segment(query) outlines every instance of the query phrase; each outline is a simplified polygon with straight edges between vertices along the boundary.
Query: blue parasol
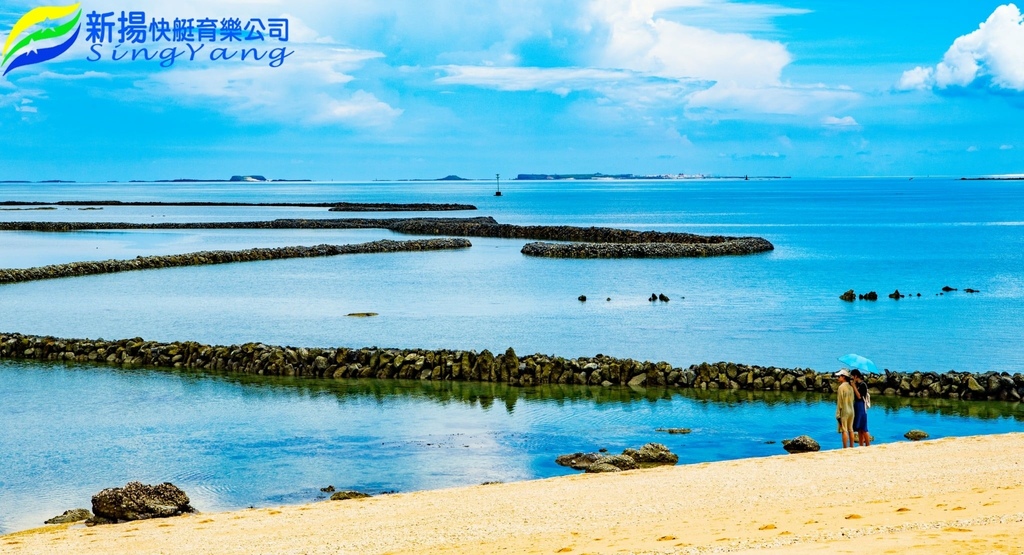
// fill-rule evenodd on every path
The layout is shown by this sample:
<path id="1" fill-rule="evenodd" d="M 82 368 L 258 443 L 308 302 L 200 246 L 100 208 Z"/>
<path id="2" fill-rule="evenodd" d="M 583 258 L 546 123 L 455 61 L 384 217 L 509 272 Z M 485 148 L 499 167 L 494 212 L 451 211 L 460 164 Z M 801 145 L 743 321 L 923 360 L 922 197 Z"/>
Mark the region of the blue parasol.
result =
<path id="1" fill-rule="evenodd" d="M 853 353 L 838 358 L 839 361 L 852 368 L 856 368 L 864 372 L 878 374 L 878 370 L 874 363 L 871 360 L 859 355 Z"/>

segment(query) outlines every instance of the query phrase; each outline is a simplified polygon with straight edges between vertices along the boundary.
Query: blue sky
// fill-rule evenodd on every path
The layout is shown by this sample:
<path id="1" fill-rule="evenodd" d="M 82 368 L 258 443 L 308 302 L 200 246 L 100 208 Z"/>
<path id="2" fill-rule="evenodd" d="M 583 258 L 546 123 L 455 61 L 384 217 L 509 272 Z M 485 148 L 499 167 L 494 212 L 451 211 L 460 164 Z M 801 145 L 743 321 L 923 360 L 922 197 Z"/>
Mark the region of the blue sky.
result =
<path id="1" fill-rule="evenodd" d="M 109 61 L 110 45 L 101 45 L 102 60 L 94 61 L 84 34 L 69 52 L 47 63 L 16 69 L 0 80 L 0 179 L 126 180 L 263 174 L 269 177 L 344 180 L 556 172 L 752 174 L 797 176 L 960 175 L 1024 173 L 1020 158 L 1024 145 L 1024 29 L 1017 5 L 981 1 L 745 2 L 718 0 L 374 0 L 324 1 L 226 0 L 198 1 L 82 0 L 84 13 L 141 10 L 150 18 L 288 18 L 289 42 L 265 42 L 265 49 L 282 46 L 292 53 L 278 68 L 261 61 L 178 61 L 168 69 L 152 61 Z M 0 5 L 0 41 L 25 12 L 43 3 L 7 1 Z"/>

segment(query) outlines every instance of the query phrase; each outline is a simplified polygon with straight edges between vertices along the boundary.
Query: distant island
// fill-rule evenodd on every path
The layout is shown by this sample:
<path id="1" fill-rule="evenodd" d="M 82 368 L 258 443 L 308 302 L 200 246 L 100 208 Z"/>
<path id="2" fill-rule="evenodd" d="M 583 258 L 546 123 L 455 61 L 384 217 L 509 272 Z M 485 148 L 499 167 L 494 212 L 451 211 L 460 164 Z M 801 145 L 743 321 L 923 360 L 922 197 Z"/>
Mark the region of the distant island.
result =
<path id="1" fill-rule="evenodd" d="M 649 175 L 592 173 L 590 174 L 519 174 L 514 180 L 522 181 L 567 180 L 655 180 L 716 179 L 789 179 L 789 176 L 720 176 L 701 174 L 665 174 Z"/>
<path id="2" fill-rule="evenodd" d="M 401 182 L 429 182 L 452 181 L 474 181 L 474 179 L 463 178 L 457 175 L 452 174 L 441 178 L 424 178 L 402 179 L 394 180 Z M 393 181 L 391 180 L 375 179 L 374 181 Z"/>
<path id="3" fill-rule="evenodd" d="M 268 179 L 261 175 L 233 175 L 229 180 L 217 179 L 201 179 L 183 178 L 167 180 L 159 180 L 153 181 L 159 183 L 165 183 L 169 182 L 173 183 L 186 182 L 250 182 L 254 183 L 259 182 L 310 182 L 310 179 Z"/>
<path id="4" fill-rule="evenodd" d="M 963 181 L 1020 181 L 1024 180 L 1024 175 L 1010 175 L 1008 176 L 1002 176 L 980 177 L 961 177 L 960 180 Z"/>

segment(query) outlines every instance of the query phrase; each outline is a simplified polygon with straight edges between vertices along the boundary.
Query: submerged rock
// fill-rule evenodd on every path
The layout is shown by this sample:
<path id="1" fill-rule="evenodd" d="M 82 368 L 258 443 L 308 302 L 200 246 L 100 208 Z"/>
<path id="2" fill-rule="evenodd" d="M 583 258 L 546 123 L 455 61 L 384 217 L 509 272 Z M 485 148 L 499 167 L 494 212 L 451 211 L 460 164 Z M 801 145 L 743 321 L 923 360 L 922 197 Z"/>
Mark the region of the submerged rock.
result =
<path id="1" fill-rule="evenodd" d="M 805 435 L 802 435 L 795 438 L 782 441 L 783 448 L 789 453 L 794 454 L 820 451 L 820 446 L 817 441 L 810 437 Z"/>
<path id="2" fill-rule="evenodd" d="M 171 517 L 196 511 L 190 505 L 190 500 L 184 491 L 170 483 L 155 485 L 145 485 L 139 482 L 130 482 L 123 488 L 107 488 L 92 497 L 92 508 L 97 518 L 115 522 Z"/>
<path id="3" fill-rule="evenodd" d="M 688 428 L 658 428 L 654 431 L 660 432 L 664 432 L 669 434 L 678 435 L 689 434 L 693 431 Z"/>
<path id="4" fill-rule="evenodd" d="M 602 453 L 587 453 L 577 452 L 556 457 L 555 461 L 558 465 L 572 468 L 578 470 L 585 470 L 596 461 L 604 457 Z"/>
<path id="5" fill-rule="evenodd" d="M 918 441 L 926 439 L 930 436 L 927 432 L 920 430 L 912 430 L 903 435 L 905 438 L 912 441 Z"/>
<path id="6" fill-rule="evenodd" d="M 77 522 L 89 519 L 93 517 L 93 515 L 89 510 L 80 508 L 66 511 L 61 515 L 52 518 L 45 521 L 45 524 L 61 524 Z"/>

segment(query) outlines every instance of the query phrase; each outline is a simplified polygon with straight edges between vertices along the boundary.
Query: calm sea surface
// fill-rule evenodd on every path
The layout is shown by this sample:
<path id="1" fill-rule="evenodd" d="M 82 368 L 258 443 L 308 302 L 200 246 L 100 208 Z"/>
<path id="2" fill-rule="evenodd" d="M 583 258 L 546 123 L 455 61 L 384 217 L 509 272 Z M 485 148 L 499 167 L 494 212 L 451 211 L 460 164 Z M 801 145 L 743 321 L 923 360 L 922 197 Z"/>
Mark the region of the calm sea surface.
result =
<path id="1" fill-rule="evenodd" d="M 557 454 L 606 448 L 613 452 L 652 441 L 664 442 L 686 463 L 785 454 L 778 441 L 806 432 L 828 449 L 840 446 L 833 418 L 834 400 L 813 394 L 667 392 L 663 390 L 559 386 L 520 388 L 483 384 L 353 380 L 309 380 L 218 376 L 147 370 L 127 370 L 90 366 L 0 362 L 1 403 L 0 532 L 33 527 L 71 507 L 88 507 L 92 493 L 136 479 L 148 483 L 171 481 L 185 490 L 201 512 L 320 500 L 320 488 L 330 485 L 370 492 L 406 491 L 555 476 L 577 472 L 554 464 Z M 877 398 L 869 414 L 871 431 L 879 442 L 903 441 L 905 431 L 920 427 L 936 437 L 1024 431 L 1024 418 L 1017 404 Z M 670 435 L 654 431 L 659 427 L 690 427 L 690 435 Z"/>
<path id="2" fill-rule="evenodd" d="M 527 258 L 518 253 L 525 241 L 471 238 L 474 247 L 465 251 L 348 256 L 149 271 L 0 286 L 0 331 L 63 336 L 326 346 L 437 347 L 579 356 L 601 354 L 686 364 L 721 360 L 832 371 L 836 356 L 856 351 L 895 371 L 1024 371 L 1020 348 L 1024 293 L 1024 183 L 865 179 L 839 180 L 507 183 L 498 199 L 489 183 L 100 184 L 0 184 L 0 201 L 115 200 L 278 202 L 457 202 L 477 204 L 479 211 L 432 216 L 492 216 L 502 223 L 579 225 L 765 237 L 777 246 L 773 253 L 746 257 L 656 260 L 555 260 Z M 561 452 L 664 441 L 688 462 L 777 454 L 781 447 L 763 443 L 809 432 L 831 447 L 830 400 L 813 397 L 710 398 L 617 390 L 497 389 L 481 385 L 354 382 L 249 381 L 231 377 L 11 363 L 0 365 L 0 531 L 26 528 L 73 506 L 84 506 L 98 489 L 134 480 L 178 482 L 203 510 L 314 500 L 323 485 L 399 491 L 562 474 L 551 459 Z M 0 232 L 0 268 L 207 250 L 412 238 L 380 230 L 175 230 L 57 234 Z M 873 432 L 882 441 L 896 441 L 909 427 L 922 427 L 937 436 L 1021 430 L 1019 406 L 931 401 L 872 411 Z M 106 207 L 96 212 L 62 208 L 48 211 L 0 211 L 0 220 L 167 222 L 356 217 L 403 217 L 411 214 L 344 214 L 319 209 Z M 876 302 L 839 302 L 838 295 L 848 289 L 881 294 Z M 657 426 L 692 427 L 689 437 L 654 434 Z M 647 303 L 651 292 L 671 296 L 670 303 Z M 944 285 L 982 292 L 938 294 Z M 378 318 L 347 319 L 350 312 L 378 312 Z M 896 288 L 909 296 L 899 302 L 885 297 Z"/>

